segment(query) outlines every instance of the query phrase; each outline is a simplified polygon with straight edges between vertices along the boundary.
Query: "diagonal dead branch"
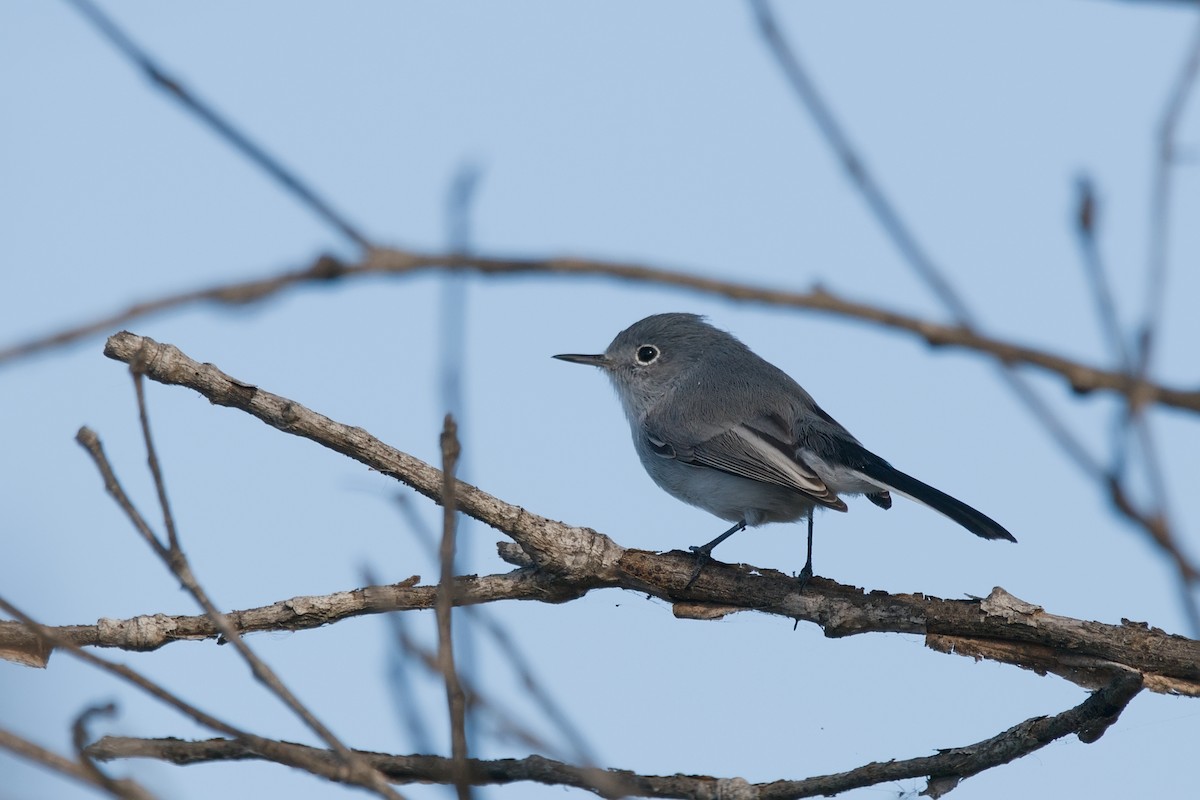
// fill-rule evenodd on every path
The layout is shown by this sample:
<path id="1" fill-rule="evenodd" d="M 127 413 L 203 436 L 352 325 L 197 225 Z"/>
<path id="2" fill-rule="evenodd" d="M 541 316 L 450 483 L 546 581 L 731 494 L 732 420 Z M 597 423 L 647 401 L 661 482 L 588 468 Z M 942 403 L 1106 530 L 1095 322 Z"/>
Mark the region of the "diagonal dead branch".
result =
<path id="1" fill-rule="evenodd" d="M 939 751 L 936 755 L 897 761 L 871 763 L 846 772 L 799 780 L 752 784 L 740 779 L 690 775 L 648 776 L 624 770 L 583 768 L 538 756 L 519 759 L 468 762 L 469 778 L 475 785 L 516 783 L 526 781 L 587 789 L 603 797 L 633 796 L 709 800 L 733 796 L 769 800 L 787 800 L 833 794 L 890 781 L 930 777 L 929 795 L 939 796 L 967 777 L 1023 757 L 1062 737 L 1074 734 L 1087 743 L 1096 740 L 1116 719 L 1142 686 L 1137 674 L 1125 674 L 1075 707 L 1050 717 L 1034 717 L 990 738 L 971 745 Z M 174 739 L 142 739 L 107 736 L 88 749 L 96 759 L 153 758 L 179 764 L 188 764 L 258 758 L 241 744 L 227 740 L 185 741 Z M 452 759 L 429 756 L 400 756 L 361 752 L 370 763 L 395 782 L 452 782 L 454 767 Z M 296 744 L 278 743 L 283 748 L 292 749 L 308 758 L 332 758 L 330 753 Z"/>
<path id="2" fill-rule="evenodd" d="M 125 332 L 111 337 L 104 353 L 117 360 L 138 359 L 145 367 L 146 376 L 158 382 L 193 387 L 215 404 L 238 408 L 287 433 L 313 440 L 383 473 L 395 477 L 427 497 L 441 502 L 442 473 L 431 465 L 388 446 L 360 428 L 342 424 L 310 410 L 300 404 L 229 377 L 211 364 L 199 364 L 173 346 Z M 576 563 L 596 556 L 611 563 L 621 551 L 605 537 L 598 537 L 585 529 L 571 529 L 503 502 L 461 481 L 456 483 L 456 499 L 460 510 L 514 536 L 535 563 L 568 576 L 577 571 Z M 601 553 L 586 552 L 585 547 L 600 547 Z M 572 553 L 572 561 L 562 562 L 563 553 Z"/>

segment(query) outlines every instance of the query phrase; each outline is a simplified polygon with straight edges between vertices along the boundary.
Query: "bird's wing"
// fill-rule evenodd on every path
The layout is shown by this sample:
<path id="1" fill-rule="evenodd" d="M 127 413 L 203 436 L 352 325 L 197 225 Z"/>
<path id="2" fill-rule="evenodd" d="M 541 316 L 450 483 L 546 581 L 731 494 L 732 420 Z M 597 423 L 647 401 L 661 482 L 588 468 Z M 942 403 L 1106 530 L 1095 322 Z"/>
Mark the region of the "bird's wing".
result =
<path id="1" fill-rule="evenodd" d="M 719 470 L 745 478 L 792 489 L 827 507 L 845 511 L 847 506 L 800 457 L 794 444 L 789 444 L 785 427 L 776 420 L 765 418 L 749 423 L 738 423 L 701 442 L 690 444 L 675 442 L 648 427 L 646 431 L 646 439 L 652 451 L 658 456 Z"/>

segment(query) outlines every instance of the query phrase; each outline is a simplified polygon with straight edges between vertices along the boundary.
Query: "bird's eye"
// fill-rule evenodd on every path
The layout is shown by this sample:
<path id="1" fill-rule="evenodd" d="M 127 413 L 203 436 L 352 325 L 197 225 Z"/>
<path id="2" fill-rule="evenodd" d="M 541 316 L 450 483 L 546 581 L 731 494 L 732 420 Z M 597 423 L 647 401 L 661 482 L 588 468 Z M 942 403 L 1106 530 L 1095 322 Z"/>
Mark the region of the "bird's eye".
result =
<path id="1" fill-rule="evenodd" d="M 644 345 L 639 347 L 636 353 L 637 360 L 642 364 L 648 364 L 652 362 L 659 356 L 659 352 L 657 348 L 651 345 Z"/>

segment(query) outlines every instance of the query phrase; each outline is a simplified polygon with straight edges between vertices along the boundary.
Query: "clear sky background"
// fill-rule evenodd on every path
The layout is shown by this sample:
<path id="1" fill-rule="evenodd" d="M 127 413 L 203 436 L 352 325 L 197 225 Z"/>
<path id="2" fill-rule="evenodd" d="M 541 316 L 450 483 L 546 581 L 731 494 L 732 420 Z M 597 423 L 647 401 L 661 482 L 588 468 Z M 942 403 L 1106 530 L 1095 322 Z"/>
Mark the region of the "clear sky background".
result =
<path id="1" fill-rule="evenodd" d="M 464 163 L 482 170 L 472 216 L 472 245 L 488 254 L 626 259 L 785 289 L 815 286 L 941 321 L 946 314 L 885 238 L 768 57 L 744 3 L 609 3 L 105 3 L 117 20 L 173 73 L 298 172 L 379 243 L 434 249 L 447 245 L 447 189 Z M 467 281 L 463 421 L 467 478 L 492 494 L 550 517 L 593 527 L 625 546 L 665 550 L 707 541 L 725 524 L 660 492 L 640 470 L 618 405 L 600 374 L 549 359 L 556 352 L 600 352 L 619 329 L 652 312 L 701 312 L 792 375 L 873 451 L 1001 520 L 1021 544 L 986 543 L 903 499 L 885 514 L 864 501 L 817 519 L 816 573 L 862 587 L 956 598 L 1003 588 L 1054 613 L 1115 623 L 1124 617 L 1187 633 L 1173 571 L 1043 435 L 984 359 L 841 320 L 599 278 L 472 278 Z M 1114 2 L 854 2 L 785 4 L 783 26 L 881 182 L 992 334 L 1110 365 L 1072 230 L 1076 177 L 1086 172 L 1099 186 L 1102 243 L 1124 322 L 1136 322 L 1144 301 L 1155 127 L 1196 22 L 1187 5 Z M 805 777 L 976 742 L 1030 717 L 1075 706 L 1086 694 L 1067 681 L 927 651 L 919 636 L 877 635 L 827 641 L 815 626 L 747 613 L 716 622 L 676 621 L 665 603 L 611 590 L 562 606 L 510 602 L 486 610 L 519 644 L 603 764 L 652 774 L 695 773 L 760 780 Z M 323 251 L 355 257 L 347 242 L 147 82 L 63 2 L 0 3 L 0 346 L 170 292 L 299 268 Z M 441 509 L 355 463 L 181 389 L 149 384 L 150 410 L 181 534 L 199 577 L 225 609 L 359 587 L 368 567 L 379 580 L 436 579 L 436 566 L 394 503 L 401 494 L 434 526 Z M 131 493 L 154 516 L 129 377 L 95 339 L 0 368 L 0 592 L 48 624 L 196 610 L 114 507 L 73 434 L 84 423 L 96 429 Z M 436 464 L 443 404 L 437 388 L 440 277 L 425 275 L 301 288 L 241 311 L 199 306 L 128 326 Z M 963 783 L 954 798 L 1183 796 L 1193 791 L 1200 711 L 1195 701 L 1143 693 L 1096 745 L 1069 739 Z M 417 747 L 397 713 L 387 619 L 371 616 L 304 633 L 252 636 L 251 643 L 306 703 L 353 747 L 406 754 Z M 44 671 L 0 663 L 0 724 L 68 753 L 71 720 L 84 706 L 115 699 L 122 714 L 93 729 L 130 735 L 204 737 L 210 733 L 60 653 Z M 184 642 L 147 655 L 109 652 L 209 710 L 264 735 L 312 741 L 227 648 Z M 1155 375 L 1168 385 L 1197 385 L 1200 183 L 1194 165 L 1178 170 L 1170 274 Z M 258 796 L 327 797 L 353 792 L 266 764 L 183 767 L 133 761 L 114 765 L 166 797 Z M 1199 431 L 1194 415 L 1154 412 L 1176 523 L 1196 554 Z M 717 551 L 720 558 L 795 572 L 803 564 L 802 527 L 778 524 L 736 536 Z M 1037 376 L 1033 384 L 1094 451 L 1107 459 L 1115 400 L 1073 397 L 1059 379 Z M 526 706 L 508 663 L 484 642 L 466 659 L 473 681 L 558 745 L 562 740 Z M 37 768 L 0 754 L 0 798 L 93 796 Z M 417 674 L 410 689 L 441 752 L 447 751 L 441 683 Z M 461 540 L 469 571 L 502 573 L 494 531 L 472 523 Z M 481 791 L 489 799 L 586 795 L 526 784 Z M 525 756 L 529 749 L 482 733 L 479 756 Z M 922 780 L 852 792 L 854 798 L 905 796 Z M 411 613 L 412 634 L 432 643 L 432 613 Z M 1182 124 L 1184 141 L 1200 143 L 1197 103 Z M 441 787 L 404 787 L 408 797 L 445 797 Z"/>

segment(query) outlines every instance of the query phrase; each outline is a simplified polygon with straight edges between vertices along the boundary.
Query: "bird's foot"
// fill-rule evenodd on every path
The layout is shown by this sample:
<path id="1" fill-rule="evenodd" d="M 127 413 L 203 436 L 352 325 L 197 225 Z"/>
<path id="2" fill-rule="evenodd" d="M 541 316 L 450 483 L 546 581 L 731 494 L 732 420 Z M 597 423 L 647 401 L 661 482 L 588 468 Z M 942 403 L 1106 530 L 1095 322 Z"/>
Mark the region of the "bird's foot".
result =
<path id="1" fill-rule="evenodd" d="M 809 582 L 813 577 L 813 572 L 811 563 L 806 563 L 806 564 L 797 577 L 798 587 L 798 591 L 802 592 Z"/>
<path id="2" fill-rule="evenodd" d="M 704 565 L 712 560 L 709 548 L 702 546 L 693 546 L 688 549 L 696 556 L 695 566 L 692 573 L 684 588 L 686 590 L 691 588 L 700 575 Z"/>

